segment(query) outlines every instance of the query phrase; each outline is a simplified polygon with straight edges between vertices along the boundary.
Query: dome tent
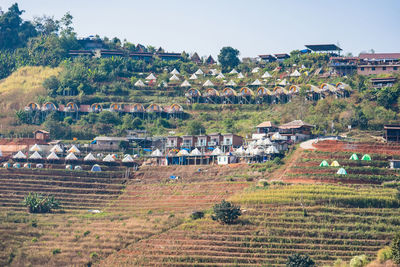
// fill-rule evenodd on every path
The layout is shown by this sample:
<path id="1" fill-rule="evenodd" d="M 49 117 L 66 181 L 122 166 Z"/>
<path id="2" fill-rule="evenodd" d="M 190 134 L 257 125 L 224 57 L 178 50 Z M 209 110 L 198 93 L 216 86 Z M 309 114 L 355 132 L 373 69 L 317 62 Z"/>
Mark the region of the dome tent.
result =
<path id="1" fill-rule="evenodd" d="M 337 172 L 337 174 L 342 175 L 347 175 L 347 173 L 345 169 L 344 168 L 340 168 Z"/>
<path id="2" fill-rule="evenodd" d="M 97 164 L 96 164 L 92 166 L 91 171 L 94 172 L 100 172 L 101 171 L 101 167 Z"/>
<path id="3" fill-rule="evenodd" d="M 329 163 L 325 160 L 323 160 L 320 164 L 319 166 L 322 167 L 328 167 L 329 165 Z"/>
<path id="4" fill-rule="evenodd" d="M 349 159 L 352 160 L 359 160 L 359 156 L 358 158 L 357 154 L 353 153 Z"/>
<path id="5" fill-rule="evenodd" d="M 370 161 L 371 161 L 371 158 L 369 154 L 364 154 L 361 160 Z"/>
<path id="6" fill-rule="evenodd" d="M 341 165 L 337 162 L 339 161 L 337 161 L 336 160 L 332 162 L 331 165 L 331 166 L 335 167 L 339 167 Z"/>

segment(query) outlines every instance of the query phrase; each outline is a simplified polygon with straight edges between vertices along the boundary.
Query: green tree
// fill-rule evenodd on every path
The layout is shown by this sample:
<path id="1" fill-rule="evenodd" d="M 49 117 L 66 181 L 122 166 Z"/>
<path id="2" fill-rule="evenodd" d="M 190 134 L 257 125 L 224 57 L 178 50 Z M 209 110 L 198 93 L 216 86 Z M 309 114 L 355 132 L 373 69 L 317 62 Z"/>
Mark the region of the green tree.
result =
<path id="1" fill-rule="evenodd" d="M 205 134 L 206 131 L 205 128 L 201 122 L 193 120 L 188 123 L 187 129 L 187 133 L 190 135 L 194 135 Z"/>
<path id="2" fill-rule="evenodd" d="M 287 260 L 286 265 L 288 267 L 310 267 L 315 266 L 315 262 L 307 255 L 304 255 L 296 253 L 291 255 L 290 255 Z"/>
<path id="3" fill-rule="evenodd" d="M 43 85 L 43 86 L 47 91 L 50 96 L 56 96 L 57 92 L 60 86 L 60 82 L 57 78 L 57 77 L 53 75 L 48 78 L 44 80 Z"/>
<path id="4" fill-rule="evenodd" d="M 393 109 L 393 107 L 392 106 L 397 103 L 397 101 L 400 95 L 400 85 L 398 84 L 394 85 L 396 86 L 391 87 L 387 87 L 380 90 L 377 95 L 377 103 L 382 106 L 388 109 Z"/>
<path id="5" fill-rule="evenodd" d="M 108 111 L 102 111 L 99 115 L 98 119 L 100 123 L 116 125 L 118 125 L 122 122 L 121 121 L 117 113 Z"/>
<path id="6" fill-rule="evenodd" d="M 241 214 L 240 206 L 236 206 L 233 204 L 224 200 L 222 200 L 222 202 L 218 204 L 215 204 L 213 207 L 214 214 L 212 215 L 212 219 L 220 222 L 226 224 L 231 224 L 235 222 Z"/>
<path id="7" fill-rule="evenodd" d="M 51 212 L 52 209 L 56 209 L 60 208 L 60 204 L 56 199 L 55 201 L 54 196 L 44 196 L 37 193 L 29 193 L 28 195 L 24 197 L 23 203 L 28 209 L 30 213 L 47 213 Z"/>
<path id="8" fill-rule="evenodd" d="M 398 232 L 393 239 L 390 247 L 391 247 L 392 254 L 393 260 L 396 264 L 400 264 L 400 232 Z"/>
<path id="9" fill-rule="evenodd" d="M 218 60 L 222 67 L 222 70 L 225 72 L 230 70 L 234 68 L 239 65 L 240 61 L 238 56 L 239 56 L 240 51 L 231 47 L 223 47 L 220 51 L 219 55 L 218 56 Z"/>

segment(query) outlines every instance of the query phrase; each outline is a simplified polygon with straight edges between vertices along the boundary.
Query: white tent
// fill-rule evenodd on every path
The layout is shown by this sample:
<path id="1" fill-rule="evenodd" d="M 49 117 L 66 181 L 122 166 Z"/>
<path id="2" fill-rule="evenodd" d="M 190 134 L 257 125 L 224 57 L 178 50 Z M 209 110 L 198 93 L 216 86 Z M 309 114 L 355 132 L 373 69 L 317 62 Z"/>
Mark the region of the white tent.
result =
<path id="1" fill-rule="evenodd" d="M 143 87 L 146 85 L 139 79 L 134 85 L 138 87 Z"/>
<path id="2" fill-rule="evenodd" d="M 27 158 L 25 154 L 20 151 L 18 151 L 17 154 L 16 153 L 13 157 L 13 159 L 26 159 Z"/>
<path id="3" fill-rule="evenodd" d="M 271 138 L 273 140 L 286 140 L 286 137 L 282 136 L 279 132 L 277 132 L 273 134 Z"/>
<path id="4" fill-rule="evenodd" d="M 48 160 L 58 160 L 59 158 L 56 154 L 55 152 L 51 152 L 47 157 Z"/>
<path id="5" fill-rule="evenodd" d="M 260 69 L 259 67 L 255 67 L 252 71 L 252 73 L 258 73 Z"/>
<path id="6" fill-rule="evenodd" d="M 33 152 L 37 152 L 42 151 L 42 150 L 39 145 L 36 144 L 32 146 L 29 150 L 29 151 Z"/>
<path id="7" fill-rule="evenodd" d="M 122 162 L 134 162 L 134 161 L 131 155 L 130 156 L 129 154 L 125 156 L 122 160 Z"/>
<path id="8" fill-rule="evenodd" d="M 256 148 L 252 150 L 252 154 L 255 155 L 262 155 L 264 151 L 264 150 L 259 147 L 256 147 Z"/>
<path id="9" fill-rule="evenodd" d="M 246 152 L 243 148 L 242 146 L 236 150 L 235 153 L 238 155 L 244 155 Z"/>
<path id="10" fill-rule="evenodd" d="M 157 149 L 151 153 L 151 156 L 155 157 L 159 157 L 163 156 L 162 152 L 158 149 Z"/>
<path id="11" fill-rule="evenodd" d="M 192 156 L 200 156 L 203 154 L 199 151 L 200 150 L 196 148 L 194 149 L 190 152 L 191 157 Z"/>
<path id="12" fill-rule="evenodd" d="M 225 84 L 228 86 L 237 86 L 237 84 L 232 80 L 231 80 L 227 83 Z"/>
<path id="13" fill-rule="evenodd" d="M 222 150 L 218 147 L 216 148 L 215 148 L 211 154 L 211 155 L 215 156 L 222 155 L 223 154 Z"/>
<path id="14" fill-rule="evenodd" d="M 188 156 L 189 154 L 189 152 L 187 150 L 183 149 L 181 150 L 177 153 L 177 156 Z"/>
<path id="15" fill-rule="evenodd" d="M 205 86 L 214 86 L 214 84 L 209 80 L 208 80 L 202 85 Z"/>
<path id="16" fill-rule="evenodd" d="M 173 74 L 170 78 L 169 80 L 172 81 L 179 81 L 180 80 L 178 76 L 175 74 Z"/>
<path id="17" fill-rule="evenodd" d="M 218 79 L 223 79 L 226 77 L 221 73 L 220 73 L 215 77 Z"/>
<path id="18" fill-rule="evenodd" d="M 281 86 L 286 86 L 287 84 L 287 83 L 286 79 L 283 79 L 282 81 L 277 84 Z"/>
<path id="19" fill-rule="evenodd" d="M 237 76 L 237 78 L 242 79 L 244 78 L 244 75 L 240 72 Z"/>
<path id="20" fill-rule="evenodd" d="M 258 86 L 263 84 L 257 79 L 252 83 L 250 84 L 253 85 L 257 85 Z"/>
<path id="21" fill-rule="evenodd" d="M 70 152 L 65 158 L 65 160 L 78 160 L 78 159 L 73 152 Z"/>
<path id="22" fill-rule="evenodd" d="M 170 74 L 177 75 L 181 74 L 179 72 L 179 71 L 174 68 L 173 71 L 170 72 Z"/>
<path id="23" fill-rule="evenodd" d="M 239 73 L 235 70 L 237 69 L 233 69 L 228 73 L 231 74 L 237 74 Z"/>
<path id="24" fill-rule="evenodd" d="M 189 79 L 192 80 L 197 80 L 198 78 L 196 74 L 192 74 Z"/>
<path id="25" fill-rule="evenodd" d="M 300 77 L 301 75 L 301 73 L 297 70 L 294 71 L 294 72 L 289 75 L 292 77 Z"/>
<path id="26" fill-rule="evenodd" d="M 211 75 L 215 76 L 218 75 L 219 71 L 216 69 L 211 69 L 210 72 L 211 70 Z"/>
<path id="27" fill-rule="evenodd" d="M 28 158 L 31 159 L 42 159 L 42 156 L 36 151 Z"/>
<path id="28" fill-rule="evenodd" d="M 204 74 L 202 70 L 200 69 L 199 69 L 193 74 L 199 75 L 203 75 Z"/>
<path id="29" fill-rule="evenodd" d="M 75 153 L 79 154 L 80 152 L 80 150 L 74 145 L 72 145 L 70 149 L 69 148 L 67 152 L 72 153 L 70 152 Z"/>
<path id="30" fill-rule="evenodd" d="M 163 81 L 157 86 L 160 87 L 166 87 L 169 85 L 164 81 Z"/>
<path id="31" fill-rule="evenodd" d="M 150 74 L 144 79 L 149 80 L 155 80 L 156 78 L 156 76 L 152 73 Z"/>
<path id="32" fill-rule="evenodd" d="M 92 153 L 90 153 L 84 157 L 84 161 L 96 161 L 96 159 Z"/>
<path id="33" fill-rule="evenodd" d="M 113 162 L 116 160 L 111 156 L 113 155 L 109 154 L 104 158 L 103 157 L 103 161 L 106 162 Z"/>
<path id="34" fill-rule="evenodd" d="M 272 77 L 268 72 L 267 70 L 262 76 L 262 78 L 268 78 Z"/>
<path id="35" fill-rule="evenodd" d="M 248 147 L 245 151 L 246 154 L 248 155 L 252 154 L 252 148 L 250 147 Z"/>
<path id="36" fill-rule="evenodd" d="M 50 149 L 50 152 L 58 153 L 62 153 L 63 151 L 63 150 L 58 144 L 54 146 Z"/>
<path id="37" fill-rule="evenodd" d="M 262 145 L 267 146 L 268 145 L 272 145 L 272 143 L 270 139 L 268 138 L 262 140 Z"/>
<path id="38" fill-rule="evenodd" d="M 186 80 L 179 86 L 184 87 L 189 87 L 192 85 Z"/>
<path id="39" fill-rule="evenodd" d="M 274 146 L 269 146 L 266 150 L 265 152 L 268 154 L 277 154 L 279 153 L 278 149 Z"/>

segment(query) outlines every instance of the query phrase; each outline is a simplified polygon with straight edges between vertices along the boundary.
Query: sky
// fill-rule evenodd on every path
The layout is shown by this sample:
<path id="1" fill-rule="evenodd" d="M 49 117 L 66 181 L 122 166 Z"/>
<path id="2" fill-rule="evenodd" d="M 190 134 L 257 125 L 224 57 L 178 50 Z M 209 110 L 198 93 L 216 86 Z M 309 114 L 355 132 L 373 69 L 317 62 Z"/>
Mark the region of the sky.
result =
<path id="1" fill-rule="evenodd" d="M 94 35 L 114 37 L 137 44 L 160 46 L 169 52 L 178 52 L 185 51 L 189 53 L 197 52 L 201 56 L 211 55 L 216 58 L 221 48 L 225 46 L 232 46 L 240 51 L 240 57 L 255 57 L 261 54 L 287 53 L 296 49 L 305 49 L 304 44 L 322 44 L 331 43 L 338 44 L 346 53 L 350 52 L 357 56 L 361 51 L 390 52 L 400 52 L 400 0 L 235 0 L 167 0 L 124 0 L 18 0 L 0 0 L 0 6 L 4 11 L 16 1 L 24 12 L 23 18 L 30 21 L 34 16 L 51 15 L 58 19 L 68 11 L 72 14 L 75 30 L 79 37 Z"/>

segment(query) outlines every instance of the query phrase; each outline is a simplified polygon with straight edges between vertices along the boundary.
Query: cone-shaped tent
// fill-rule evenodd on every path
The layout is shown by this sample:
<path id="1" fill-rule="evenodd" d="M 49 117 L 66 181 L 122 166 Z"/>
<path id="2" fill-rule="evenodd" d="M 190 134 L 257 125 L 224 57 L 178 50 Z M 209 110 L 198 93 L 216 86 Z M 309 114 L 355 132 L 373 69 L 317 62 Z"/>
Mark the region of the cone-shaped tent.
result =
<path id="1" fill-rule="evenodd" d="M 357 154 L 354 153 L 354 155 L 353 153 L 349 159 L 352 160 L 359 160 L 359 156 L 358 158 Z"/>
<path id="2" fill-rule="evenodd" d="M 268 154 L 279 154 L 279 153 L 278 149 L 274 146 L 269 146 L 266 150 L 265 152 Z"/>
<path id="3" fill-rule="evenodd" d="M 126 162 L 124 163 L 130 162 L 134 162 L 134 161 L 131 155 L 129 155 L 129 154 L 125 156 L 122 160 L 122 162 Z"/>
<path id="4" fill-rule="evenodd" d="M 214 84 L 209 80 L 208 80 L 202 85 L 205 86 L 214 86 Z"/>
<path id="5" fill-rule="evenodd" d="M 337 161 L 336 160 L 332 162 L 331 165 L 331 166 L 335 167 L 339 167 L 341 165 L 337 162 L 339 161 Z"/>
<path id="6" fill-rule="evenodd" d="M 178 70 L 175 68 L 169 73 L 175 75 L 179 75 L 180 74 Z"/>
<path id="7" fill-rule="evenodd" d="M 192 74 L 189 79 L 192 80 L 197 80 L 198 78 L 196 74 Z"/>
<path id="8" fill-rule="evenodd" d="M 39 145 L 35 144 L 28 150 L 32 152 L 37 152 L 42 151 L 42 150 Z"/>
<path id="9" fill-rule="evenodd" d="M 199 69 L 193 74 L 199 75 L 203 75 L 204 74 L 202 70 L 200 69 Z"/>
<path id="10" fill-rule="evenodd" d="M 140 79 L 136 82 L 135 83 L 134 85 L 137 87 L 144 87 L 145 85 Z"/>
<path id="11" fill-rule="evenodd" d="M 329 165 L 329 163 L 325 160 L 323 160 L 320 164 L 319 166 L 322 167 L 328 167 Z"/>
<path id="12" fill-rule="evenodd" d="M 229 73 L 230 74 L 237 74 L 238 72 L 237 73 L 236 69 L 232 69 Z"/>
<path id="13" fill-rule="evenodd" d="M 273 134 L 271 138 L 273 140 L 286 140 L 286 138 L 282 136 L 279 132 L 277 132 Z"/>
<path id="14" fill-rule="evenodd" d="M 168 80 L 173 81 L 179 81 L 180 80 L 178 76 L 174 74 L 170 77 L 170 79 Z"/>
<path id="15" fill-rule="evenodd" d="M 65 160 L 78 160 L 78 159 L 73 152 L 70 152 L 65 158 Z"/>
<path id="16" fill-rule="evenodd" d="M 62 153 L 63 151 L 63 150 L 58 144 L 54 146 L 50 149 L 50 152 L 58 153 Z"/>
<path id="17" fill-rule="evenodd" d="M 114 157 L 110 154 L 107 155 L 107 156 L 103 158 L 103 161 L 106 162 L 114 162 L 115 161 Z"/>
<path id="18" fill-rule="evenodd" d="M 253 83 L 250 84 L 252 85 L 256 85 L 257 86 L 262 85 L 261 80 L 260 82 L 257 78 Z"/>
<path id="19" fill-rule="evenodd" d="M 31 159 L 42 159 L 42 156 L 36 151 L 28 158 Z"/>
<path id="20" fill-rule="evenodd" d="M 56 154 L 55 152 L 51 152 L 47 157 L 47 160 L 58 160 L 59 158 Z"/>
<path id="21" fill-rule="evenodd" d="M 218 79 L 223 79 L 226 77 L 221 73 L 220 73 L 215 77 Z"/>
<path id="22" fill-rule="evenodd" d="M 155 157 L 159 157 L 163 156 L 162 152 L 158 149 L 157 149 L 151 153 L 151 156 Z"/>
<path id="23" fill-rule="evenodd" d="M 80 151 L 75 145 L 71 145 L 73 146 L 69 149 L 68 150 L 67 152 L 72 153 L 70 152 L 78 154 L 80 153 Z"/>
<path id="24" fill-rule="evenodd" d="M 25 154 L 20 151 L 18 151 L 17 154 L 16 153 L 13 157 L 13 159 L 26 159 L 27 158 Z"/>
<path id="25" fill-rule="evenodd" d="M 361 160 L 371 161 L 371 158 L 369 154 L 364 154 Z"/>
<path id="26" fill-rule="evenodd" d="M 149 80 L 155 80 L 156 78 L 154 74 L 152 73 L 150 74 L 144 79 Z"/>
<path id="27" fill-rule="evenodd" d="M 191 85 L 187 80 L 183 80 L 185 81 L 179 86 L 184 87 L 191 87 Z"/>
<path id="28" fill-rule="evenodd" d="M 254 67 L 256 68 L 252 69 L 252 73 L 258 73 L 260 69 L 259 67 Z"/>
<path id="29" fill-rule="evenodd" d="M 194 149 L 190 152 L 191 157 L 192 156 L 200 156 L 203 154 L 199 151 L 200 150 L 196 148 Z"/>
<path id="30" fill-rule="evenodd" d="M 188 156 L 189 154 L 189 152 L 187 150 L 183 149 L 181 150 L 177 153 L 177 156 Z"/>
<path id="31" fill-rule="evenodd" d="M 216 147 L 218 148 L 215 148 L 211 154 L 211 155 L 216 156 L 224 154 L 223 153 L 220 148 Z"/>
<path id="32" fill-rule="evenodd" d="M 92 166 L 91 171 L 94 172 L 100 172 L 101 171 L 101 167 L 97 164 L 96 164 Z"/>
<path id="33" fill-rule="evenodd" d="M 271 76 L 267 70 L 262 76 L 262 78 L 270 78 Z"/>
<path id="34" fill-rule="evenodd" d="M 347 173 L 345 169 L 344 168 L 340 168 L 337 172 L 337 174 L 342 175 L 347 175 Z"/>
<path id="35" fill-rule="evenodd" d="M 244 75 L 240 72 L 237 76 L 237 78 L 242 79 L 244 78 Z"/>
<path id="36" fill-rule="evenodd" d="M 289 75 L 292 77 L 300 77 L 301 75 L 301 73 L 297 70 L 294 71 L 294 72 Z"/>
<path id="37" fill-rule="evenodd" d="M 231 80 L 227 83 L 225 84 L 228 86 L 236 86 L 237 84 L 232 80 Z"/>
<path id="38" fill-rule="evenodd" d="M 236 150 L 235 149 L 235 154 L 239 155 L 243 155 L 247 152 L 243 149 L 242 145 L 241 147 Z"/>
<path id="39" fill-rule="evenodd" d="M 92 153 L 90 153 L 84 157 L 84 161 L 96 161 L 96 159 Z"/>

